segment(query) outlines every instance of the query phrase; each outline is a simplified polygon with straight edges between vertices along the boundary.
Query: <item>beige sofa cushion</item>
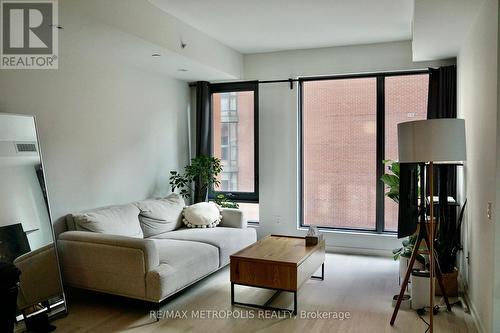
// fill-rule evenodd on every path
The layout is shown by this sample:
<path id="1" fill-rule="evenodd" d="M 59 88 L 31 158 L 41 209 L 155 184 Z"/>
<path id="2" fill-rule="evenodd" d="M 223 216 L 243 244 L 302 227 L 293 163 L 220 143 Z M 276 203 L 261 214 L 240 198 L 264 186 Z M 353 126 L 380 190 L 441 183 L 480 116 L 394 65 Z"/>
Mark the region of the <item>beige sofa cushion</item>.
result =
<path id="1" fill-rule="evenodd" d="M 140 238 L 143 238 L 143 233 L 139 223 L 139 209 L 133 204 L 125 204 L 127 205 L 112 206 L 91 210 L 86 212 L 73 214 L 73 218 L 77 230 L 83 231 L 87 231 Z"/>
<path id="2" fill-rule="evenodd" d="M 256 230 L 253 228 L 243 228 L 245 229 L 226 227 L 216 227 L 204 229 L 194 228 L 195 229 L 184 228 L 154 236 L 153 239 L 172 239 L 188 241 L 192 241 L 209 244 L 218 248 L 219 250 L 219 263 L 221 267 L 229 263 L 230 255 L 254 243 L 257 239 Z"/>
<path id="3" fill-rule="evenodd" d="M 161 300 L 170 295 L 212 272 L 216 271 L 219 267 L 219 259 L 217 247 L 204 243 L 179 240 L 155 239 L 156 246 L 158 250 L 160 261 L 159 265 L 146 274 L 147 299 Z"/>
<path id="4" fill-rule="evenodd" d="M 186 226 L 190 228 L 212 228 L 217 226 L 220 222 L 222 218 L 221 212 L 219 206 L 212 202 L 200 202 L 184 208 L 183 213 L 183 221 Z"/>
<path id="5" fill-rule="evenodd" d="M 153 200 L 146 200 L 138 202 L 136 204 L 140 211 L 139 220 L 145 238 L 166 232 L 175 230 L 182 226 L 182 212 L 185 205 L 184 199 L 178 194 L 172 193 L 163 199 Z"/>

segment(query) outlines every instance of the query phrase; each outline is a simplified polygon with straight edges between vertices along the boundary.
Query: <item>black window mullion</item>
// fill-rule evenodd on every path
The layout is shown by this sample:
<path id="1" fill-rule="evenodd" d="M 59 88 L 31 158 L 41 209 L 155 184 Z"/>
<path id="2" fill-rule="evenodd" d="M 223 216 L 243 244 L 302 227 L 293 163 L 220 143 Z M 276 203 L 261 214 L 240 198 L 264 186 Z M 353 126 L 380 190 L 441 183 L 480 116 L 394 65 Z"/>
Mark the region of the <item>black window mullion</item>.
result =
<path id="1" fill-rule="evenodd" d="M 298 123 L 299 121 L 298 131 L 299 161 L 299 182 L 298 186 L 299 200 L 299 224 L 302 228 L 305 224 L 304 217 L 304 189 L 304 173 L 303 148 L 304 144 L 303 139 L 303 97 L 304 89 L 303 85 L 304 81 L 299 79 L 298 84 Z"/>
<path id="2" fill-rule="evenodd" d="M 240 82 L 218 83 L 210 85 L 210 98 L 215 93 L 226 93 L 246 91 L 253 91 L 254 95 L 254 192 L 223 191 L 215 191 L 212 189 L 209 193 L 209 199 L 214 199 L 217 194 L 223 194 L 227 197 L 237 202 L 252 203 L 259 203 L 259 142 L 258 138 L 259 130 L 258 116 L 259 112 L 258 81 L 248 81 L 246 82 Z M 212 114 L 212 103 L 210 100 L 210 111 Z"/>
<path id="3" fill-rule="evenodd" d="M 258 83 L 255 83 L 254 94 L 254 191 L 255 195 L 253 200 L 258 203 L 259 201 L 259 154 L 260 156 L 259 149 L 259 94 Z M 239 150 L 238 153 L 239 155 Z"/>
<path id="4" fill-rule="evenodd" d="M 384 190 L 385 192 L 384 184 L 381 180 L 382 175 L 384 174 L 385 168 L 383 161 L 385 157 L 385 76 L 377 76 L 377 88 L 376 133 L 377 133 L 376 138 L 376 231 L 381 234 L 384 230 Z"/>

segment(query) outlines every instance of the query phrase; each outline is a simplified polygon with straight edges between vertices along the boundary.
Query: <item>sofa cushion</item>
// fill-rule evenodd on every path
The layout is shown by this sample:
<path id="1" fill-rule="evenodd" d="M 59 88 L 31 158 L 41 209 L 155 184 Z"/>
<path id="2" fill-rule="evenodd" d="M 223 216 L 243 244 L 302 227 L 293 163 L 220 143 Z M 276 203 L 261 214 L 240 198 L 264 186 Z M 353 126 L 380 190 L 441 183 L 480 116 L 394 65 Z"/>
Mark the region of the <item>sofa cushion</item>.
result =
<path id="1" fill-rule="evenodd" d="M 204 243 L 180 240 L 162 239 L 155 239 L 156 246 L 158 250 L 160 261 L 160 265 L 146 274 L 146 288 L 147 298 L 159 300 L 163 299 L 188 285 L 213 272 L 219 268 L 219 257 L 217 247 Z"/>
<path id="2" fill-rule="evenodd" d="M 140 238 L 143 238 L 143 233 L 139 223 L 138 214 L 139 216 L 139 210 L 134 204 L 125 204 L 127 205 L 112 206 L 90 210 L 86 212 L 72 214 L 73 219 L 77 230 L 83 231 L 87 231 Z"/>
<path id="3" fill-rule="evenodd" d="M 222 217 L 219 206 L 212 202 L 200 202 L 184 208 L 183 213 L 183 221 L 186 226 L 190 228 L 212 228 L 217 226 L 221 222 Z"/>
<path id="4" fill-rule="evenodd" d="M 154 200 L 155 199 L 141 201 L 134 204 L 140 209 L 139 220 L 145 238 L 177 229 L 182 226 L 182 212 L 185 205 L 184 199 L 178 194 L 173 193 L 162 199 Z"/>
<path id="5" fill-rule="evenodd" d="M 255 228 L 245 228 L 215 227 L 217 228 L 199 229 L 193 229 L 185 228 L 157 235 L 152 238 L 158 239 L 171 239 L 197 241 L 215 246 L 219 249 L 220 265 L 221 266 L 228 264 L 230 255 L 240 250 L 249 245 L 253 244 L 257 240 Z"/>

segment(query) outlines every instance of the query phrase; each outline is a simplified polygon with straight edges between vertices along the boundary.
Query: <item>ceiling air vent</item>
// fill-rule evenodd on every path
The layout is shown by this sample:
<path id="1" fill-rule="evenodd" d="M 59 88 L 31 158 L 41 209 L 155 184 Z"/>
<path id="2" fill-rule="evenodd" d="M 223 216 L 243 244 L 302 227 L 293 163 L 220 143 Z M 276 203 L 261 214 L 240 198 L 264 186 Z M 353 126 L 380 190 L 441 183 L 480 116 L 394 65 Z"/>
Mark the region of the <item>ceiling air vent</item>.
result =
<path id="1" fill-rule="evenodd" d="M 37 152 L 37 148 L 36 143 L 15 143 L 16 149 L 17 152 L 20 153 L 33 152 Z"/>

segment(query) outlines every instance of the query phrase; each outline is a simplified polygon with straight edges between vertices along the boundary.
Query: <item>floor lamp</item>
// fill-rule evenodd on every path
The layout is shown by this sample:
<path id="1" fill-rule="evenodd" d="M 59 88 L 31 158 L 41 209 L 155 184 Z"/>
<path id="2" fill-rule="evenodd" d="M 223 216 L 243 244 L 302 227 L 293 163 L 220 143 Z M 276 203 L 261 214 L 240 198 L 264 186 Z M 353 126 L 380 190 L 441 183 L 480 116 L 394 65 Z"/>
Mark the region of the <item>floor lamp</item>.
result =
<path id="1" fill-rule="evenodd" d="M 428 163 L 430 204 L 429 242 L 430 280 L 430 309 L 429 330 L 433 332 L 434 285 L 435 261 L 434 242 L 435 238 L 434 225 L 434 195 L 433 191 L 434 187 L 433 170 L 434 163 L 451 163 L 462 162 L 466 160 L 465 145 L 465 123 L 463 119 L 447 118 L 407 122 L 398 124 L 398 141 L 399 163 Z M 390 325 L 394 324 L 394 315 Z M 414 251 L 419 250 L 415 248 Z"/>

